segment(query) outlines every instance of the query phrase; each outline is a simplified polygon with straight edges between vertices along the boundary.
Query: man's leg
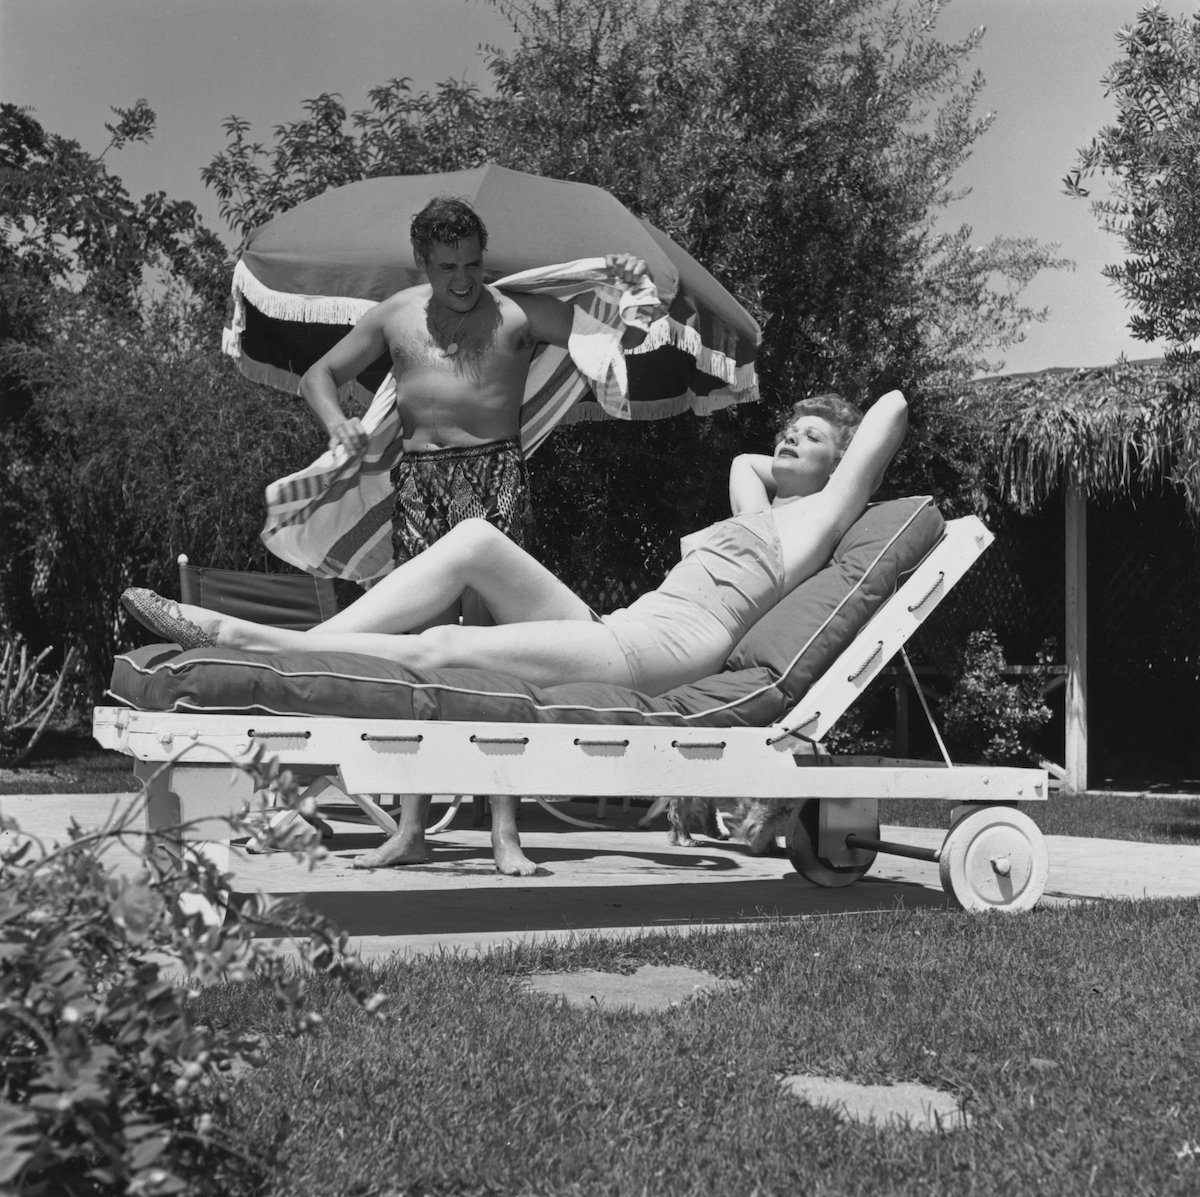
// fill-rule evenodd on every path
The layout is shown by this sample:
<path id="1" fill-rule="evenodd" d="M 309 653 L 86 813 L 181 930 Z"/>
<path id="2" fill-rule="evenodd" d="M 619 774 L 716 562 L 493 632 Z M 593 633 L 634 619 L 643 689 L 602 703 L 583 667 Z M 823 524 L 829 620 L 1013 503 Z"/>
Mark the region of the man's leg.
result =
<path id="1" fill-rule="evenodd" d="M 496 870 L 502 874 L 513 876 L 533 876 L 537 870 L 536 865 L 525 855 L 521 846 L 516 820 L 520 797 L 509 795 L 491 795 L 490 799 L 492 823 L 491 838 Z"/>
<path id="2" fill-rule="evenodd" d="M 424 863 L 430 859 L 425 840 L 425 832 L 431 800 L 431 795 L 407 794 L 400 796 L 400 819 L 397 831 L 378 848 L 363 854 L 351 861 L 352 868 L 367 869 Z"/>
<path id="3" fill-rule="evenodd" d="M 523 548 L 531 511 L 526 465 L 518 442 L 490 448 L 440 451 L 411 457 L 398 476 L 394 542 L 398 551 L 411 556 L 467 517 L 485 517 Z M 401 820 L 397 833 L 379 849 L 359 859 L 358 867 L 380 867 L 390 864 L 420 863 L 429 859 L 425 835 L 431 801 L 430 795 L 406 795 L 400 800 Z M 537 869 L 521 851 L 516 824 L 519 799 L 508 795 L 491 798 L 493 848 L 497 871 L 507 875 L 532 875 Z M 495 622 L 487 606 L 473 590 L 463 594 L 460 607 L 435 623 L 461 622 L 469 626 L 488 626 Z M 489 796 L 473 795 L 475 825 L 480 826 Z"/>
<path id="4" fill-rule="evenodd" d="M 449 507 L 449 493 L 439 461 L 421 454 L 408 454 L 400 460 L 393 475 L 397 496 L 393 517 L 393 550 L 397 563 L 410 559 L 446 533 L 452 525 Z M 400 811 L 399 828 L 381 847 L 356 859 L 353 867 L 370 868 L 426 863 L 430 858 L 426 835 L 432 796 L 428 794 L 397 795 Z M 463 613 L 461 600 L 423 626 L 457 623 Z"/>
<path id="5" fill-rule="evenodd" d="M 528 475 L 524 455 L 518 443 L 500 447 L 496 452 L 468 467 L 470 487 L 482 509 L 471 506 L 472 513 L 483 515 L 521 548 L 526 548 L 526 535 L 532 515 Z M 492 844 L 496 869 L 503 875 L 533 876 L 537 869 L 521 848 L 517 825 L 520 801 L 518 796 L 474 795 L 473 825 L 482 826 L 485 807 L 490 807 Z M 467 626 L 489 626 L 495 623 L 494 615 L 475 591 L 467 589 L 462 598 L 463 624 Z"/>

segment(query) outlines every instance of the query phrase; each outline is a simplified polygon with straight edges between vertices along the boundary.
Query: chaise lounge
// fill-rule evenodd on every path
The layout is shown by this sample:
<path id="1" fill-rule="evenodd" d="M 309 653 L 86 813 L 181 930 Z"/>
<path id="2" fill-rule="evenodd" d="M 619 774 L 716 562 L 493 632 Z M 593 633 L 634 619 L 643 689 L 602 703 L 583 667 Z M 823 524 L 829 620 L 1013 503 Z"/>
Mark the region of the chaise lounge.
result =
<path id="1" fill-rule="evenodd" d="M 927 496 L 874 503 L 844 535 L 827 567 L 793 591 L 745 635 L 720 673 L 655 697 L 609 684 L 577 683 L 541 689 L 495 671 L 456 669 L 418 675 L 398 665 L 357 654 L 256 654 L 221 648 L 181 651 L 177 645 L 150 644 L 115 659 L 108 704 L 95 708 L 93 729 L 99 744 L 134 757 L 134 772 L 148 787 L 148 826 L 160 830 L 188 822 L 188 834 L 227 859 L 227 816 L 252 800 L 249 778 L 228 763 L 259 743 L 305 782 L 337 785 L 385 830 L 394 826 L 376 798 L 393 793 L 517 794 L 540 799 L 585 796 L 737 796 L 784 799 L 796 804 L 785 841 L 789 858 L 803 877 L 820 886 L 847 886 L 868 873 L 878 852 L 915 856 L 937 864 L 944 889 L 966 910 L 1026 910 L 1037 904 L 1049 873 L 1043 836 L 1015 803 L 1047 800 L 1048 780 L 1045 770 L 830 755 L 821 740 L 990 543 L 992 536 L 975 516 L 945 521 Z M 918 849 L 879 840 L 878 803 L 907 797 L 950 802 L 950 827 L 940 849 Z"/>

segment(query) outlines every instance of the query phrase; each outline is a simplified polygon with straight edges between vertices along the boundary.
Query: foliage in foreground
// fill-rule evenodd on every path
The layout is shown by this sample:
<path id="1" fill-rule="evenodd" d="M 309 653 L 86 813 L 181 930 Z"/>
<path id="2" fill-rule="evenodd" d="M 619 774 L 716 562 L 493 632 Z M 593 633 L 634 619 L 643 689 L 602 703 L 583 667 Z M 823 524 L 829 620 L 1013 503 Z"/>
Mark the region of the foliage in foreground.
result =
<path id="1" fill-rule="evenodd" d="M 1059 1195 L 1138 1193 L 1183 1197 L 1200 1184 L 1200 1104 L 1194 1078 L 1200 1023 L 1195 979 L 1186 967 L 1200 905 L 1195 899 L 1038 910 L 1030 915 L 979 917 L 938 909 L 790 921 L 753 929 L 525 946 L 483 956 L 396 960 L 380 972 L 380 986 L 396 995 L 383 1019 L 369 1024 L 330 993 L 323 1039 L 291 1042 L 230 1085 L 231 1110 L 249 1151 L 277 1150 L 266 1192 L 300 1197 L 328 1193 L 768 1194 Z M 967 1132 L 920 1135 L 841 1122 L 830 1112 L 806 1107 L 781 1091 L 780 1078 L 797 1073 L 835 1076 L 866 1084 L 918 1081 L 954 1095 L 973 1120 Z M 737 986 L 656 1014 L 571 1008 L 527 991 L 528 973 L 585 969 L 627 973 L 642 964 L 690 966 L 737 982 Z M 213 1022 L 271 1022 L 268 998 L 247 988 L 213 990 L 200 999 Z"/>
<path id="2" fill-rule="evenodd" d="M 256 895 L 225 921 L 230 881 L 201 856 L 161 833 L 147 837 L 134 824 L 138 801 L 96 833 L 72 825 L 68 843 L 49 849 L 21 835 L 14 821 L 0 817 L 0 830 L 8 834 L 0 858 L 0 1189 L 24 1196 L 225 1194 L 234 1175 L 255 1176 L 260 1164 L 231 1138 L 220 1076 L 234 1065 L 256 1059 L 263 1046 L 253 1023 L 215 1027 L 197 1018 L 196 987 L 259 978 L 274 1013 L 278 1035 L 301 1036 L 318 1028 L 322 1019 L 306 1001 L 306 982 L 262 935 L 266 931 L 298 941 L 303 963 L 352 994 L 357 1006 L 373 1012 L 380 1004 L 356 959 L 347 955 L 347 937 L 321 916 Z M 239 762 L 261 790 L 294 809 L 300 800 L 289 775 L 260 752 Z M 109 868 L 103 856 L 116 842 L 147 840 L 144 868 L 134 874 Z M 234 833 L 249 831 L 300 856 L 316 852 L 239 817 L 231 821 Z M 183 973 L 181 985 L 159 969 L 165 962 Z"/>

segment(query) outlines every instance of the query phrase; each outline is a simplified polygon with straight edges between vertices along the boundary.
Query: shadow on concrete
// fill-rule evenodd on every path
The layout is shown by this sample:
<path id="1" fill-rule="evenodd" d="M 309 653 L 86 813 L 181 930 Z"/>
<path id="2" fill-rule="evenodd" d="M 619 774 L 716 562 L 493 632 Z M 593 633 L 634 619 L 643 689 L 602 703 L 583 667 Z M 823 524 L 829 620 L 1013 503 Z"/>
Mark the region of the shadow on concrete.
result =
<path id="1" fill-rule="evenodd" d="M 483 893 L 475 888 L 461 890 L 348 892 L 323 890 L 288 895 L 337 923 L 347 933 L 358 936 L 397 936 L 579 931 L 587 929 L 655 929 L 702 924 L 749 923 L 780 918 L 918 908 L 953 909 L 953 904 L 944 893 L 920 885 L 865 879 L 850 887 L 833 890 L 811 886 L 797 876 L 700 886 L 689 880 L 678 884 L 557 886 L 547 890 L 522 881 Z"/>

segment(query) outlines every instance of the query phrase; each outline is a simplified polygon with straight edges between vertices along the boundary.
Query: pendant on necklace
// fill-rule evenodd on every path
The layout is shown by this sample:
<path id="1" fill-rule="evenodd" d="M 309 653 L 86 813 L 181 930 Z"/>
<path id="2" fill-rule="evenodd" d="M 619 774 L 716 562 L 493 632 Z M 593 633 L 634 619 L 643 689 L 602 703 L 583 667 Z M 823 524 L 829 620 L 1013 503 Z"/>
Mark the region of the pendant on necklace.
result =
<path id="1" fill-rule="evenodd" d="M 443 352 L 443 356 L 447 358 L 453 357 L 458 352 L 459 346 L 455 340 L 448 343 Z"/>

